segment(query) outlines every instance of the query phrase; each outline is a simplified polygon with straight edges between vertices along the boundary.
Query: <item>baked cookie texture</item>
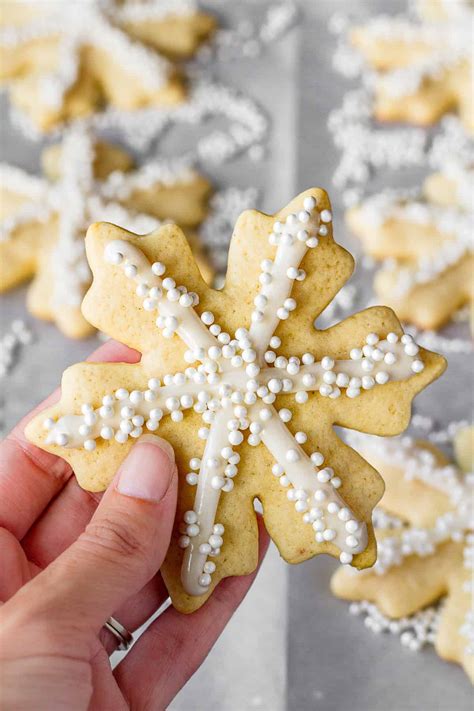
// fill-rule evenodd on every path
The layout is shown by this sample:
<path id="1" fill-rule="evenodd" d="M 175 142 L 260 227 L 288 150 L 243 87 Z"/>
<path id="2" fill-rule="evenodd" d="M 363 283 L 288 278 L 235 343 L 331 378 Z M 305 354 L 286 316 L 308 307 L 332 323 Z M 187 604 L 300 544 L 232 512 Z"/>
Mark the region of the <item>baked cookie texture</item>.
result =
<path id="1" fill-rule="evenodd" d="M 423 329 L 437 329 L 446 324 L 457 310 L 466 305 L 472 306 L 474 298 L 474 268 L 473 245 L 474 215 L 474 172 L 472 166 L 456 166 L 444 165 L 444 171 L 431 174 L 425 181 L 422 194 L 408 190 L 388 190 L 370 197 L 346 213 L 347 225 L 360 240 L 366 253 L 383 262 L 374 279 L 374 289 L 378 297 L 394 309 L 401 319 Z"/>
<path id="2" fill-rule="evenodd" d="M 412 398 L 445 370 L 444 358 L 419 348 L 409 336 L 404 336 L 395 314 L 386 307 L 369 308 L 326 330 L 315 330 L 313 323 L 350 276 L 354 267 L 352 256 L 333 241 L 331 208 L 327 194 L 316 187 L 303 193 L 272 217 L 250 209 L 240 216 L 233 232 L 225 286 L 217 292 L 204 283 L 185 237 L 177 226 L 168 225 L 141 237 L 109 224 L 92 224 L 86 238 L 87 254 L 94 278 L 83 304 L 84 317 L 95 326 L 143 354 L 139 364 L 82 363 L 67 369 L 63 377 L 61 401 L 35 418 L 27 428 L 27 436 L 35 444 L 69 461 L 81 486 L 90 491 L 103 491 L 134 443 L 145 431 L 157 431 L 174 446 L 179 474 L 179 497 L 175 529 L 162 573 L 175 608 L 187 613 L 200 608 L 222 578 L 251 573 L 257 564 L 258 538 L 253 501 L 261 500 L 266 527 L 286 562 L 297 563 L 323 552 L 362 569 L 376 560 L 370 513 L 384 491 L 378 473 L 337 436 L 334 425 L 385 435 L 400 433 L 408 424 Z"/>
<path id="3" fill-rule="evenodd" d="M 0 79 L 8 89 L 12 103 L 26 114 L 39 131 L 48 132 L 59 124 L 89 115 L 107 104 L 127 111 L 146 106 L 167 106 L 182 102 L 185 97 L 185 85 L 179 61 L 193 56 L 201 44 L 212 35 L 216 25 L 214 17 L 199 11 L 195 0 L 111 0 L 83 3 L 75 8 L 61 0 L 40 3 L 13 0 L 3 4 L 0 15 Z"/>
<path id="4" fill-rule="evenodd" d="M 419 19 L 404 15 L 381 15 L 373 18 L 365 24 L 354 28 L 350 33 L 350 42 L 363 58 L 372 72 L 372 84 L 374 88 L 374 113 L 376 118 L 382 121 L 402 121 L 425 126 L 433 124 L 445 114 L 454 111 L 458 113 L 467 131 L 472 134 L 474 130 L 474 104 L 472 98 L 472 25 L 474 13 L 472 4 L 467 0 L 445 2 L 427 1 L 418 3 Z"/>
<path id="5" fill-rule="evenodd" d="M 473 592 L 474 532 L 474 475 L 473 470 L 474 428 L 467 427 L 458 432 L 454 441 L 456 463 L 449 462 L 442 452 L 428 442 L 419 442 L 406 438 L 389 441 L 361 439 L 357 450 L 382 474 L 386 487 L 380 506 L 383 510 L 401 519 L 402 527 L 390 529 L 376 528 L 378 559 L 373 569 L 360 572 L 339 568 L 332 579 L 331 588 L 336 596 L 350 600 L 368 600 L 375 603 L 385 615 L 393 619 L 406 617 L 445 597 L 435 640 L 436 651 L 442 658 L 462 665 L 474 684 L 474 615 Z"/>
<path id="6" fill-rule="evenodd" d="M 85 131 L 78 129 L 68 132 L 62 143 L 45 149 L 42 160 L 46 178 L 34 177 L 15 167 L 5 164 L 0 165 L 1 186 L 0 217 L 0 292 L 8 290 L 33 277 L 27 296 L 27 308 L 36 317 L 54 322 L 66 336 L 82 339 L 95 331 L 80 312 L 81 301 L 92 279 L 85 254 L 84 241 L 87 226 L 96 219 L 107 219 L 143 233 L 156 228 L 163 220 L 179 221 L 197 251 L 199 263 L 206 278 L 212 279 L 211 269 L 200 252 L 195 230 L 206 216 L 210 184 L 184 162 L 150 161 L 137 169 L 133 169 L 131 156 L 121 148 L 99 141 Z"/>

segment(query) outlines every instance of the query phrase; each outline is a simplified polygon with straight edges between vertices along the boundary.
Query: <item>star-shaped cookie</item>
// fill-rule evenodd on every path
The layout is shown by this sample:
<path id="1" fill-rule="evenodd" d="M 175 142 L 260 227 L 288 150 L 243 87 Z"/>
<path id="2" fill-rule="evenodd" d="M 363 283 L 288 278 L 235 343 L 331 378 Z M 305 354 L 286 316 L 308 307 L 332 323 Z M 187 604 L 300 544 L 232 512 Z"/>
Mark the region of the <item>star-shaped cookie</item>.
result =
<path id="1" fill-rule="evenodd" d="M 183 162 L 150 161 L 133 171 L 131 157 L 121 148 L 100 142 L 83 130 L 75 129 L 68 133 L 61 144 L 45 150 L 43 157 L 43 166 L 48 179 L 34 177 L 10 165 L 1 164 L 2 189 L 0 235 L 0 292 L 10 289 L 25 280 L 34 277 L 28 292 L 28 307 L 31 313 L 39 318 L 54 321 L 66 336 L 83 338 L 95 330 L 81 315 L 80 305 L 91 278 L 84 251 L 84 238 L 87 227 L 93 220 L 106 219 L 143 233 L 155 228 L 164 220 L 179 221 L 199 253 L 198 243 L 193 231 L 205 217 L 210 189 L 209 182 Z M 201 254 L 199 262 L 206 277 L 210 279 L 210 269 Z"/>
<path id="2" fill-rule="evenodd" d="M 393 529 L 376 528 L 378 559 L 373 569 L 360 572 L 339 568 L 331 582 L 332 591 L 339 597 L 351 600 L 368 600 L 376 603 L 382 613 L 395 620 L 411 615 L 445 596 L 434 641 L 437 652 L 443 658 L 461 664 L 474 683 L 474 621 L 473 588 L 474 542 L 474 475 L 473 470 L 474 428 L 466 428 L 458 433 L 454 442 L 458 464 L 451 464 L 440 451 L 427 442 L 416 442 L 409 438 L 376 441 L 360 438 L 358 449 L 382 474 L 387 487 L 380 507 L 401 519 L 401 527 Z"/>
<path id="3" fill-rule="evenodd" d="M 27 436 L 39 446 L 69 460 L 82 487 L 95 491 L 103 490 L 136 440 L 147 431 L 157 431 L 173 445 L 180 476 L 176 525 L 162 573 L 175 607 L 189 613 L 202 605 L 222 578 L 250 573 L 256 566 L 258 545 L 254 498 L 261 500 L 265 525 L 285 560 L 294 564 L 324 551 L 357 568 L 370 566 L 375 558 L 370 515 L 384 488 L 376 472 L 340 440 L 333 425 L 384 434 L 396 434 L 407 426 L 413 397 L 444 370 L 444 358 L 419 348 L 410 336 L 404 334 L 393 312 L 383 306 L 365 310 L 326 330 L 315 330 L 313 323 L 354 270 L 352 257 L 333 240 L 331 207 L 325 191 L 311 188 L 272 217 L 250 209 L 240 216 L 233 231 L 225 286 L 217 292 L 204 283 L 182 231 L 172 224 L 141 238 L 109 224 L 92 224 L 85 243 L 94 281 L 83 303 L 83 313 L 92 324 L 143 354 L 139 364 L 78 364 L 64 372 L 61 401 L 37 417 L 28 427 Z"/>
<path id="4" fill-rule="evenodd" d="M 474 172 L 471 165 L 467 167 L 445 164 L 444 171 L 431 174 L 425 182 L 422 196 L 411 190 L 387 190 L 371 197 L 349 210 L 346 216 L 348 225 L 361 241 L 365 251 L 378 260 L 382 260 L 382 267 L 375 276 L 374 289 L 380 299 L 395 309 L 401 319 L 424 329 L 437 329 L 445 324 L 457 310 L 474 300 L 473 271 L 474 267 L 473 246 L 474 222 L 473 199 Z"/>
<path id="5" fill-rule="evenodd" d="M 419 2 L 419 20 L 406 15 L 391 16 L 384 14 L 373 18 L 365 24 L 352 29 L 350 33 L 350 43 L 361 55 L 370 71 L 368 78 L 374 90 L 374 113 L 376 118 L 383 121 L 403 121 L 425 126 L 433 124 L 448 112 L 457 111 L 467 131 L 474 132 L 474 114 L 472 98 L 472 32 L 473 10 L 469 0 L 447 2 Z"/>
<path id="6" fill-rule="evenodd" d="M 147 106 L 164 106 L 184 101 L 185 88 L 177 61 L 192 56 L 202 42 L 211 36 L 215 27 L 214 17 L 198 11 L 195 0 L 95 0 L 74 6 L 61 0 L 40 3 L 13 0 L 3 4 L 0 20 L 0 78 L 8 89 L 12 103 L 29 117 L 38 130 L 47 131 L 64 122 L 89 115 L 107 103 L 125 111 Z"/>

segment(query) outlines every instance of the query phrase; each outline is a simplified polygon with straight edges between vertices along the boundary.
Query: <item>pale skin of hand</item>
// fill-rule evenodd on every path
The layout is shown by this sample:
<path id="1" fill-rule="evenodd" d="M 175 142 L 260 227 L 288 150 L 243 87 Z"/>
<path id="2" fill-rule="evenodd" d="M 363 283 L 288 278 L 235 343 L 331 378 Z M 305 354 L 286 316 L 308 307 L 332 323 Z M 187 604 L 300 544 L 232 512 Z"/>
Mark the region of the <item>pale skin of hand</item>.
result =
<path id="1" fill-rule="evenodd" d="M 80 489 L 68 463 L 27 443 L 23 431 L 34 411 L 15 428 L 0 446 L 0 548 L 2 560 L 0 578 L 0 705 L 3 711 L 61 711 L 119 711 L 126 709 L 163 710 L 201 664 L 250 587 L 256 574 L 223 580 L 200 611 L 184 616 L 170 607 L 156 619 L 114 671 L 110 668 L 109 655 L 118 646 L 114 637 L 102 627 L 111 614 L 133 633 L 168 598 L 159 570 L 166 553 L 174 520 L 177 491 L 177 478 L 172 449 L 160 439 L 136 444 L 104 495 L 93 494 Z M 111 341 L 94 353 L 90 360 L 137 362 L 140 354 Z M 268 546 L 268 536 L 260 520 L 260 561 Z M 56 391 L 38 410 L 59 399 Z M 144 471 L 137 486 L 134 473 Z"/>

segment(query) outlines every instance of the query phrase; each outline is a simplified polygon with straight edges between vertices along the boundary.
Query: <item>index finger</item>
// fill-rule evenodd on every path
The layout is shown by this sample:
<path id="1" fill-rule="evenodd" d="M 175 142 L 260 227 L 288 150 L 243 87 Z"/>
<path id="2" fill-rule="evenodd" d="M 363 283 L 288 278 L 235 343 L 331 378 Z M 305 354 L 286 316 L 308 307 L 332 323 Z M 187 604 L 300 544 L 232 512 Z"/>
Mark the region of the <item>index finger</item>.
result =
<path id="1" fill-rule="evenodd" d="M 63 487 L 72 474 L 71 468 L 66 461 L 35 446 L 26 439 L 23 431 L 30 420 L 42 410 L 56 402 L 60 396 L 59 388 L 21 420 L 0 445 L 0 526 L 10 531 L 18 540 L 22 539 L 32 525 Z M 106 362 L 123 362 L 134 363 L 140 360 L 140 353 L 115 341 L 110 340 L 92 353 L 88 360 Z"/>

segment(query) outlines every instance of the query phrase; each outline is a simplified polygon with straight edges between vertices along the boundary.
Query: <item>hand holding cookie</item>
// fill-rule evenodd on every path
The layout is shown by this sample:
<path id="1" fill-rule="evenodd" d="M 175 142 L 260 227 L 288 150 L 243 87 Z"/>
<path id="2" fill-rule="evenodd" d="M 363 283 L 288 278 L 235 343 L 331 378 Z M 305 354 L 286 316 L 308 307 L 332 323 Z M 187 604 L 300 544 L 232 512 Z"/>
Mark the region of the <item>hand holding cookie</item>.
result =
<path id="1" fill-rule="evenodd" d="M 2 705 L 25 709 L 60 708 L 77 709 L 140 708 L 149 702 L 153 708 L 164 708 L 203 660 L 247 591 L 255 575 L 225 581 L 204 609 L 187 619 L 170 607 L 141 637 L 127 658 L 112 672 L 107 656 L 118 647 L 116 638 L 102 627 L 111 615 L 130 631 L 137 629 L 168 597 L 158 571 L 169 544 L 175 515 L 177 492 L 177 474 L 172 447 L 154 434 L 143 438 L 122 464 L 104 496 L 89 494 L 79 488 L 68 464 L 28 443 L 23 436 L 24 421 L 6 439 L 0 450 L 0 535 L 5 571 L 0 582 L 1 611 L 0 633 L 2 692 Z M 135 360 L 137 354 L 110 341 L 93 356 L 102 360 Z M 262 556 L 269 539 L 260 525 L 260 551 Z"/>
<path id="2" fill-rule="evenodd" d="M 257 498 L 263 505 L 265 525 L 285 561 L 297 563 L 324 552 L 359 568 L 371 566 L 376 558 L 370 512 L 384 491 L 376 472 L 344 445 L 334 431 L 334 425 L 389 435 L 405 429 L 413 397 L 444 371 L 445 359 L 421 349 L 402 330 L 393 312 L 381 306 L 365 310 L 322 332 L 311 324 L 352 273 L 353 258 L 333 240 L 331 204 L 325 192 L 317 187 L 304 192 L 273 216 L 247 209 L 236 222 L 229 254 L 229 264 L 224 288 L 217 292 L 204 283 L 183 232 L 176 225 L 166 225 L 149 235 L 138 236 L 110 224 L 96 223 L 88 231 L 87 253 L 94 280 L 81 308 L 89 322 L 142 354 L 140 363 L 83 363 L 70 367 L 63 376 L 61 401 L 35 418 L 25 430 L 30 441 L 68 460 L 82 488 L 95 492 L 105 490 L 128 452 L 145 432 L 158 432 L 174 446 L 180 479 L 176 523 L 162 573 L 175 608 L 190 613 L 202 606 L 223 578 L 253 572 L 258 562 L 258 534 L 253 503 Z"/>

